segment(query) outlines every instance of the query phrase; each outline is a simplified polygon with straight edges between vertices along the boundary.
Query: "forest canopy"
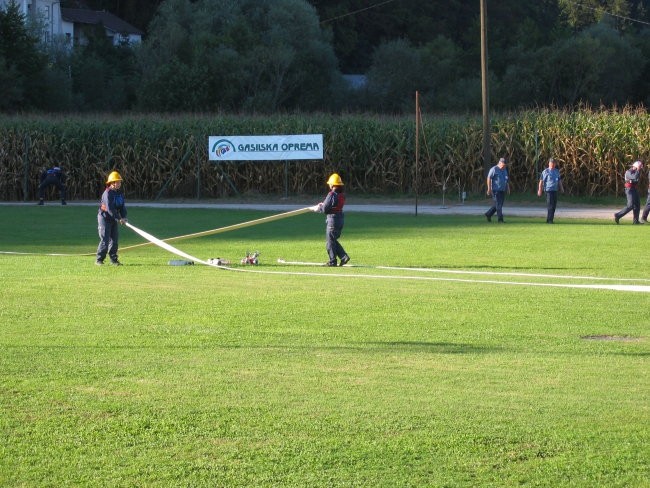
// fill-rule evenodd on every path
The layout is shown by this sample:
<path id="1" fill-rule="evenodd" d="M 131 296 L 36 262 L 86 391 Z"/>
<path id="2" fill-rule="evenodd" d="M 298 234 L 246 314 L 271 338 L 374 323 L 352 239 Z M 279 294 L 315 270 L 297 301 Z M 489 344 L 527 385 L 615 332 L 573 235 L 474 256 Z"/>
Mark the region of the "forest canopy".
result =
<path id="1" fill-rule="evenodd" d="M 141 46 L 112 46 L 99 29 L 87 45 L 68 46 L 62 40 L 45 43 L 38 37 L 38 22 L 23 18 L 11 5 L 0 12 L 0 83 L 9 95 L 0 105 L 0 110 L 93 111 L 214 111 L 271 113 L 277 111 L 365 111 L 396 113 L 411 109 L 414 90 L 418 90 L 430 111 L 480 111 L 480 14 L 478 1 L 444 0 L 238 0 L 64 0 L 62 6 L 109 10 L 145 32 Z M 490 98 L 493 108 L 507 110 L 537 106 L 573 107 L 584 103 L 597 106 L 648 105 L 650 101 L 650 0 L 487 0 Z M 347 75 L 356 75 L 356 86 L 346 81 Z"/>

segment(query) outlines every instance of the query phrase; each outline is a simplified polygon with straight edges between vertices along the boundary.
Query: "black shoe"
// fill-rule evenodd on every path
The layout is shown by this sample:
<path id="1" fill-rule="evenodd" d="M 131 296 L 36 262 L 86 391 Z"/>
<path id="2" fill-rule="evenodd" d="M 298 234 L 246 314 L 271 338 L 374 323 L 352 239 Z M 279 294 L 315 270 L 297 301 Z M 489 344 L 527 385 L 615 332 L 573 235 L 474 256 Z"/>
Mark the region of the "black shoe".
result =
<path id="1" fill-rule="evenodd" d="M 122 263 L 118 261 L 120 260 L 111 260 L 111 263 L 110 264 L 114 266 L 121 266 L 122 264 Z"/>
<path id="2" fill-rule="evenodd" d="M 616 224 L 619 224 L 620 216 L 619 218 L 617 214 L 614 215 L 614 220 Z"/>
<path id="3" fill-rule="evenodd" d="M 325 266 L 330 267 L 336 267 L 337 265 L 337 263 L 335 262 L 329 262 L 325 263 Z"/>
<path id="4" fill-rule="evenodd" d="M 40 200 L 37 205 L 42 206 L 44 205 L 44 201 L 42 200 Z"/>
<path id="5" fill-rule="evenodd" d="M 488 222 L 491 222 L 491 215 L 490 215 L 486 213 L 487 214 L 484 214 Z"/>
<path id="6" fill-rule="evenodd" d="M 350 257 L 347 255 L 345 255 L 340 261 L 340 266 L 344 266 L 346 264 L 350 261 Z"/>
<path id="7" fill-rule="evenodd" d="M 98 260 L 95 261 L 95 265 L 100 266 L 102 266 L 104 264 L 103 261 L 102 261 L 98 259 Z"/>
<path id="8" fill-rule="evenodd" d="M 61 204 L 63 206 L 67 205 L 67 203 L 64 199 L 63 201 L 62 199 Z"/>

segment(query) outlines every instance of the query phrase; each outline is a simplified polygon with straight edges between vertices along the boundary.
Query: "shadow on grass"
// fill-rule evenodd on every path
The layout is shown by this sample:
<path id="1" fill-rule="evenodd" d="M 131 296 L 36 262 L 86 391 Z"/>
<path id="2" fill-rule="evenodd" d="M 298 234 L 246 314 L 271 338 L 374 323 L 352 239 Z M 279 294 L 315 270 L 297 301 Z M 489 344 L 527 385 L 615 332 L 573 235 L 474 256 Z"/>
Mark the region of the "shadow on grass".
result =
<path id="1" fill-rule="evenodd" d="M 502 348 L 494 347 L 489 347 L 477 346 L 469 344 L 440 342 L 399 341 L 388 341 L 384 342 L 366 342 L 365 344 L 373 346 L 382 349 L 395 349 L 403 351 L 420 352 L 426 352 L 440 354 L 485 354 L 489 353 L 500 352 Z"/>
<path id="2" fill-rule="evenodd" d="M 63 344 L 53 344 L 15 345 L 3 346 L 9 349 L 18 350 L 22 349 L 31 350 L 82 350 L 109 351 L 122 350 L 127 351 L 150 350 L 209 350 L 220 349 L 241 350 L 250 349 L 260 350 L 329 351 L 383 352 L 387 350 L 407 352 L 425 352 L 435 354 L 486 354 L 504 351 L 498 347 L 485 347 L 466 344 L 439 342 L 396 341 L 378 342 L 360 342 L 352 345 L 290 345 L 268 344 L 222 344 L 214 343 L 198 345 L 178 344 L 112 344 L 90 345 L 73 344 L 69 345 Z"/>

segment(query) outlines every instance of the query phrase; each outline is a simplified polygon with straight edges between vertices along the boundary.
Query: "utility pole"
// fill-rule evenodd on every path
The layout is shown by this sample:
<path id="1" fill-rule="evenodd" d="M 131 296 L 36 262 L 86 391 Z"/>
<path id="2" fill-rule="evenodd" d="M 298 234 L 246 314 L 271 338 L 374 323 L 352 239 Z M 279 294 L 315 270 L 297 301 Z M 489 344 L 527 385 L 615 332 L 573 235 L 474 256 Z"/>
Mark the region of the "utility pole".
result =
<path id="1" fill-rule="evenodd" d="M 491 165 L 491 131 L 489 111 L 488 69 L 487 38 L 487 0 L 480 0 L 481 47 L 481 64 L 482 86 L 482 103 L 483 125 L 483 145 L 482 149 L 484 172 L 486 177 Z"/>

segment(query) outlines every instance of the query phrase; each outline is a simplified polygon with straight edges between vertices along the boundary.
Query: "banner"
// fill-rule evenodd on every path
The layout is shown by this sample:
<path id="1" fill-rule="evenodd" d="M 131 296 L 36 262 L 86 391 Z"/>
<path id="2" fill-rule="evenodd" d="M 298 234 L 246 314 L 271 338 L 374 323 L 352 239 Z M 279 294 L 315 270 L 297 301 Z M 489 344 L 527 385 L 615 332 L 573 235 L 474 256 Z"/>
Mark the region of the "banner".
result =
<path id="1" fill-rule="evenodd" d="M 263 160 L 304 160 L 323 159 L 323 134 L 306 134 L 300 135 L 250 136 L 209 136 L 208 147 L 210 161 L 240 161 Z"/>

